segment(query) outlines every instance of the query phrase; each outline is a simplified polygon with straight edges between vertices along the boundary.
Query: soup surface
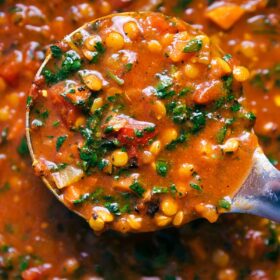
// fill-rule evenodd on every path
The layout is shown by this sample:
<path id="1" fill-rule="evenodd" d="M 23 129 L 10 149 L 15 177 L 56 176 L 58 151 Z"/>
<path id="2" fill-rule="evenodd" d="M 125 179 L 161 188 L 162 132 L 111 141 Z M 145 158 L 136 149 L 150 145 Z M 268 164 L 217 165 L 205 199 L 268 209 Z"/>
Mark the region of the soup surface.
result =
<path id="1" fill-rule="evenodd" d="M 247 68 L 234 65 L 231 54 L 223 55 L 207 36 L 180 20 L 155 13 L 132 13 L 118 15 L 92 22 L 70 35 L 60 44 L 51 46 L 51 57 L 35 80 L 28 100 L 30 135 L 35 157 L 33 164 L 37 173 L 44 175 L 67 205 L 84 216 L 95 231 L 102 231 L 107 226 L 119 231 L 151 231 L 171 224 L 178 226 L 200 215 L 212 222 L 217 220 L 217 210 L 230 210 L 231 196 L 239 186 L 251 167 L 251 160 L 256 145 L 255 136 L 250 132 L 256 116 L 243 108 L 242 82 L 250 77 Z M 239 176 L 230 177 L 233 172 Z"/>
<path id="2" fill-rule="evenodd" d="M 28 93 L 37 70 L 46 56 L 47 50 L 59 40 L 86 22 L 115 11 L 138 11 L 142 10 L 157 11 L 181 18 L 210 36 L 211 41 L 215 42 L 235 58 L 236 65 L 245 65 L 250 71 L 250 77 L 244 87 L 244 94 L 248 101 L 248 105 L 257 118 L 254 128 L 267 155 L 275 166 L 279 167 L 280 152 L 279 141 L 279 96 L 280 31 L 279 15 L 280 9 L 278 1 L 156 1 L 146 0 L 124 1 L 65 1 L 55 0 L 44 2 L 30 0 L 22 1 L 13 1 L 5 0 L 0 5 L 0 151 L 0 278 L 5 279 L 219 279 L 279 279 L 279 269 L 280 263 L 279 226 L 267 220 L 249 216 L 233 215 L 221 217 L 217 223 L 211 224 L 204 220 L 197 220 L 180 229 L 163 230 L 155 233 L 122 236 L 108 231 L 97 238 L 85 222 L 65 209 L 53 196 L 33 173 L 24 135 L 25 109 Z M 237 177 L 234 171 L 230 177 Z"/>

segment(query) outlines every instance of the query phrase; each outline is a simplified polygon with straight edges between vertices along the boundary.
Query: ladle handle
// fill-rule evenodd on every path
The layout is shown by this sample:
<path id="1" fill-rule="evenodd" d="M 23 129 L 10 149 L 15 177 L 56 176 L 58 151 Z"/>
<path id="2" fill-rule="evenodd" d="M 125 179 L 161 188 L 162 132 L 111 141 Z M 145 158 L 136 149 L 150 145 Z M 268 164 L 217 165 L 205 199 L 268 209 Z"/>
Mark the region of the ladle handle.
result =
<path id="1" fill-rule="evenodd" d="M 280 223 L 280 173 L 269 161 L 266 157 L 261 150 L 257 150 L 254 156 L 254 162 L 253 167 L 248 177 L 238 193 L 237 194 L 234 199 L 232 210 L 231 212 L 243 213 L 247 213 L 252 214 L 270 219 L 276 222 Z"/>

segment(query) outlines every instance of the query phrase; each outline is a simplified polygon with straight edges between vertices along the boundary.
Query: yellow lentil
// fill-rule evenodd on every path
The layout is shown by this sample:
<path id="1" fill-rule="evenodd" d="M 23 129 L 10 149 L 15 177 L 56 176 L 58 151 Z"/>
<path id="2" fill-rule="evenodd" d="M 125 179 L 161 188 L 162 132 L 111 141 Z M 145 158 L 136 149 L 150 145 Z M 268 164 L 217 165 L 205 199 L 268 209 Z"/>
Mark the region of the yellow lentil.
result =
<path id="1" fill-rule="evenodd" d="M 191 164 L 187 163 L 183 163 L 179 168 L 178 173 L 181 178 L 187 178 L 191 176 L 193 172 L 194 168 L 195 167 Z"/>
<path id="2" fill-rule="evenodd" d="M 121 167 L 125 166 L 128 162 L 128 154 L 126 152 L 119 150 L 117 150 L 112 153 L 112 162 L 114 166 Z"/>
<path id="3" fill-rule="evenodd" d="M 160 141 L 158 140 L 157 140 L 153 142 L 150 147 L 150 152 L 155 155 L 158 155 L 161 149 L 161 145 L 162 146 Z"/>
<path id="4" fill-rule="evenodd" d="M 148 49 L 153 53 L 160 53 L 162 50 L 162 45 L 156 40 L 152 40 L 148 42 Z"/>
<path id="5" fill-rule="evenodd" d="M 119 50 L 123 48 L 124 44 L 124 39 L 122 35 L 120 33 L 116 32 L 112 32 L 108 34 L 105 41 L 107 47 L 115 50 Z"/>
<path id="6" fill-rule="evenodd" d="M 173 222 L 172 222 L 174 226 L 179 226 L 181 225 L 183 221 L 184 215 L 183 211 L 178 211 L 174 217 L 173 220 Z"/>
<path id="7" fill-rule="evenodd" d="M 184 68 L 184 72 L 186 77 L 190 79 L 194 79 L 198 77 L 200 74 L 200 72 L 198 66 L 194 64 L 189 64 L 191 63 L 187 64 L 186 64 Z"/>
<path id="8" fill-rule="evenodd" d="M 91 217 L 89 221 L 89 224 L 90 226 L 93 230 L 99 232 L 97 231 L 102 231 L 104 229 L 105 223 L 100 217 Z"/>
<path id="9" fill-rule="evenodd" d="M 246 67 L 240 66 L 236 66 L 235 68 L 234 66 L 233 73 L 233 77 L 239 82 L 243 82 L 249 79 L 250 75 L 249 71 Z"/>
<path id="10" fill-rule="evenodd" d="M 92 114 L 98 109 L 102 107 L 104 102 L 103 103 L 103 98 L 101 97 L 99 97 L 95 99 L 94 100 L 90 110 Z"/>
<path id="11" fill-rule="evenodd" d="M 84 77 L 83 78 L 84 83 L 85 83 L 88 88 L 94 91 L 97 91 L 101 90 L 102 86 L 102 82 L 97 76 L 93 74 L 90 74 Z"/>
<path id="12" fill-rule="evenodd" d="M 172 220 L 172 218 L 170 217 L 158 214 L 158 215 L 155 216 L 155 221 L 158 226 L 161 227 L 167 226 Z"/>
<path id="13" fill-rule="evenodd" d="M 132 21 L 125 23 L 123 28 L 125 33 L 126 33 L 126 34 L 130 39 L 134 39 L 138 36 L 139 32 L 139 29 L 136 23 Z"/>
<path id="14" fill-rule="evenodd" d="M 172 216 L 176 214 L 178 210 L 178 204 L 176 200 L 170 197 L 167 197 L 163 199 L 160 205 L 160 208 L 163 213 L 167 216 Z"/>

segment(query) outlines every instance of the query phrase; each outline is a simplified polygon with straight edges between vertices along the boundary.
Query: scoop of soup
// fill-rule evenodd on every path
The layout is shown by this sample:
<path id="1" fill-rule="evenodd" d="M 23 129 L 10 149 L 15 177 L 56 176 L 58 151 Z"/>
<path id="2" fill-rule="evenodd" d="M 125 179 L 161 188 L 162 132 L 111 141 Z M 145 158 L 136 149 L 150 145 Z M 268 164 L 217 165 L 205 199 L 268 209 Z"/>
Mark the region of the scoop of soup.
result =
<path id="1" fill-rule="evenodd" d="M 28 109 L 30 114 L 29 129 L 32 145 L 35 171 L 43 177 L 67 206 L 87 219 L 94 231 L 99 232 L 110 228 L 121 232 L 136 231 L 151 231 L 167 226 L 179 226 L 195 218 L 203 217 L 212 222 L 216 221 L 219 213 L 230 209 L 231 199 L 246 176 L 252 164 L 252 156 L 256 147 L 256 139 L 251 130 L 256 116 L 245 109 L 241 83 L 250 77 L 247 69 L 237 65 L 230 54 L 225 54 L 204 34 L 181 20 L 155 13 L 130 13 L 113 15 L 87 24 L 67 37 L 61 42 L 50 47 L 50 55 L 34 81 L 28 101 Z"/>

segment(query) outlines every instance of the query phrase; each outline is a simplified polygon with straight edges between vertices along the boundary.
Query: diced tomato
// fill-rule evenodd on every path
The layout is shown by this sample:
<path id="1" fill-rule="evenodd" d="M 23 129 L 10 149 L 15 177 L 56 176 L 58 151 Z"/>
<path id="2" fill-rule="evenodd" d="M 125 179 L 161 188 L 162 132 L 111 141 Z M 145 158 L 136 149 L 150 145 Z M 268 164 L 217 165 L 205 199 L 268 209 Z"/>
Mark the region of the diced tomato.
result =
<path id="1" fill-rule="evenodd" d="M 3 61 L 0 66 L 0 77 L 1 77 L 9 84 L 13 86 L 17 84 L 20 72 L 21 72 L 23 67 L 22 56 L 21 52 L 17 51 L 14 51 L 14 52 L 6 56 L 6 57 Z"/>
<path id="2" fill-rule="evenodd" d="M 149 132 L 143 131 L 143 136 L 141 137 L 136 137 L 135 132 L 136 131 L 132 128 L 128 128 L 124 127 L 126 128 L 121 128 L 118 133 L 118 140 L 119 140 L 121 144 L 126 145 L 128 144 L 133 145 L 146 145 L 151 138 L 155 137 L 156 133 L 155 131 L 151 132 Z"/>
<path id="3" fill-rule="evenodd" d="M 90 96 L 90 91 L 88 89 L 82 88 L 76 88 L 74 93 L 69 93 L 66 95 L 66 99 L 68 99 L 70 101 L 74 104 L 78 104 L 86 101 Z"/>
<path id="4" fill-rule="evenodd" d="M 80 115 L 79 109 L 69 102 L 67 101 L 60 95 L 59 86 L 57 88 L 53 88 L 53 89 L 49 91 L 49 93 L 52 97 L 51 99 L 54 105 L 55 105 L 54 108 L 57 108 L 63 122 L 63 123 L 69 127 L 72 126 Z"/>

